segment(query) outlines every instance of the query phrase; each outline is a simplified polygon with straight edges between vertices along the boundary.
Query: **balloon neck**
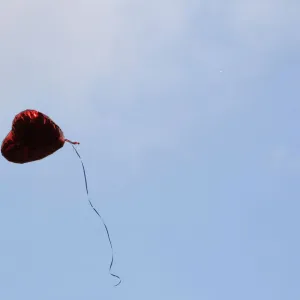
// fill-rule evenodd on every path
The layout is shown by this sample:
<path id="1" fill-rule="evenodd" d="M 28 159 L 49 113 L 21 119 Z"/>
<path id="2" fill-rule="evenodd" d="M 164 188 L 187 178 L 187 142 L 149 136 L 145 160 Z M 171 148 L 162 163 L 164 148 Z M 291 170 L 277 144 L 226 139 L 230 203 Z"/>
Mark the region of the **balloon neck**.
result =
<path id="1" fill-rule="evenodd" d="M 76 141 L 75 142 L 68 140 L 70 139 L 66 139 L 63 141 L 70 143 L 74 145 L 76 144 L 80 144 L 80 143 Z"/>

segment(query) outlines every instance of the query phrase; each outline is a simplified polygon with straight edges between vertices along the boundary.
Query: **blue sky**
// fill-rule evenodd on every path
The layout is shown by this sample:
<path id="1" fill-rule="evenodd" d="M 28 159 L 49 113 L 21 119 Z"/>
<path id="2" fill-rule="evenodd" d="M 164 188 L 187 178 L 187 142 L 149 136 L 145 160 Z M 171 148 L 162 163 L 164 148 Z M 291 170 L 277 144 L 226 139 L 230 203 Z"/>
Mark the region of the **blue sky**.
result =
<path id="1" fill-rule="evenodd" d="M 69 145 L 42 161 L 23 165 L 15 165 L 1 159 L 0 240 L 0 298 L 9 300 L 20 299 L 87 299 L 254 300 L 298 300 L 300 296 L 299 187 L 300 164 L 299 129 L 298 121 L 300 110 L 299 96 L 300 4 L 294 0 L 212 1 L 156 0 L 145 2 L 132 0 L 124 1 L 62 0 L 58 1 L 17 0 L 2 2 L 0 12 L 0 113 L 1 135 L 5 138 L 15 114 L 27 108 L 34 108 L 50 116 L 63 130 L 68 139 L 81 141 L 79 151 L 85 163 L 92 201 L 105 219 L 110 231 L 115 251 L 114 272 L 122 277 L 123 284 L 113 289 L 114 280 L 109 275 L 110 249 L 103 227 L 87 203 L 80 162 Z"/>

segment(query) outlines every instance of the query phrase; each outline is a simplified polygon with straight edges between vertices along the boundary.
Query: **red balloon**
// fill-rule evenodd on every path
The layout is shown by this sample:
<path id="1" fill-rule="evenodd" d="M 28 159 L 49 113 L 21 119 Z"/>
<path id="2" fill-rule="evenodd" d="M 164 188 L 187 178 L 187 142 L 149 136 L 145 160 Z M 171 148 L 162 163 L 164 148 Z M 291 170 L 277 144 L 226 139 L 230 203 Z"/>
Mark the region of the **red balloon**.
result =
<path id="1" fill-rule="evenodd" d="M 47 115 L 35 110 L 25 110 L 16 115 L 13 121 L 11 130 L 2 143 L 1 150 L 2 155 L 10 162 L 22 164 L 42 159 L 52 154 L 64 146 L 65 141 L 75 144 L 80 144 L 77 142 L 72 142 L 65 138 L 63 133 L 59 126 L 52 121 Z"/>
<path id="2" fill-rule="evenodd" d="M 22 164 L 42 159 L 52 154 L 64 146 L 65 142 L 68 142 L 72 144 L 80 144 L 77 142 L 73 142 L 65 138 L 63 133 L 59 126 L 52 121 L 47 115 L 35 110 L 25 110 L 16 115 L 12 123 L 12 128 L 2 143 L 1 150 L 2 155 L 9 161 L 15 163 Z M 113 248 L 107 226 L 99 213 L 94 207 L 89 197 L 88 188 L 85 170 L 83 162 L 76 148 L 73 146 L 74 150 L 81 161 L 84 175 L 86 191 L 90 205 L 101 220 L 106 230 L 108 238 L 112 251 L 112 256 L 109 271 L 111 275 L 119 279 L 118 286 L 121 282 L 120 277 L 112 273 L 111 270 L 113 263 Z"/>

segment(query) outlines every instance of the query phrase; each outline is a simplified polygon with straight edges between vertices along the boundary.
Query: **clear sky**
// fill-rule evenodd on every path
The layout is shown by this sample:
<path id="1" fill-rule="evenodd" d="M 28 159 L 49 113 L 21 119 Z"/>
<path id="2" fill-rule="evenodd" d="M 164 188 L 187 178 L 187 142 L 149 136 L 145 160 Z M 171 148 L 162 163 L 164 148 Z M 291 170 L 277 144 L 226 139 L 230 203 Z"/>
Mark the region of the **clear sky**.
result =
<path id="1" fill-rule="evenodd" d="M 300 144 L 299 140 L 300 88 L 300 34 L 300 2 L 291 0 L 222 1 L 218 0 L 154 0 L 150 1 L 52 0 L 2 0 L 0 8 L 0 133 L 4 140 L 15 114 L 32 107 L 50 116 L 63 130 L 68 139 L 81 141 L 79 151 L 85 163 L 92 201 L 107 222 L 115 251 L 114 272 L 122 277 L 123 283 L 117 288 L 113 287 L 115 280 L 109 276 L 110 249 L 102 224 L 88 205 L 80 162 L 69 144 L 51 156 L 36 163 L 16 165 L 1 159 L 0 244 L 0 299 L 85 300 L 105 299 L 156 300 L 300 300 L 300 294 L 300 200 Z"/>

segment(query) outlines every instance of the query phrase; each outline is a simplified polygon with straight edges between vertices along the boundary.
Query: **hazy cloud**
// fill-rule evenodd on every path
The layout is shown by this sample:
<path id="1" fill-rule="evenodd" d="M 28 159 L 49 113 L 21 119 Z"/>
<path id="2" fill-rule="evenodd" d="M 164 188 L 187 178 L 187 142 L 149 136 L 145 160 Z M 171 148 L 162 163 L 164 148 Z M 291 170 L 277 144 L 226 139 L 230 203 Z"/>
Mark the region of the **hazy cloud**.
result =
<path id="1" fill-rule="evenodd" d="M 2 124 L 6 124 L 18 110 L 32 107 L 45 111 L 56 119 L 71 135 L 77 133 L 96 135 L 106 140 L 104 144 L 112 143 L 106 150 L 116 149 L 119 154 L 138 156 L 139 152 L 178 147 L 189 131 L 205 131 L 225 114 L 243 104 L 242 91 L 251 79 L 260 77 L 275 60 L 274 49 L 286 43 L 293 43 L 293 35 L 290 25 L 298 22 L 296 16 L 296 2 L 272 1 L 268 0 L 247 2 L 230 1 L 220 5 L 219 1 L 197 1 L 171 0 L 143 2 L 131 0 L 127 1 L 96 1 L 92 0 L 66 1 L 8 1 L 1 6 L 0 14 L 1 68 L 0 103 Z"/>

